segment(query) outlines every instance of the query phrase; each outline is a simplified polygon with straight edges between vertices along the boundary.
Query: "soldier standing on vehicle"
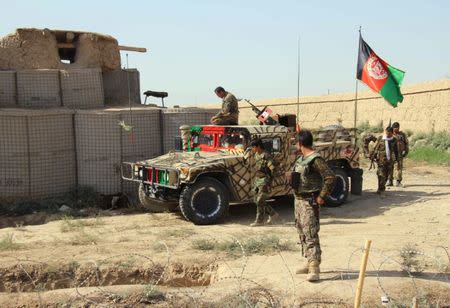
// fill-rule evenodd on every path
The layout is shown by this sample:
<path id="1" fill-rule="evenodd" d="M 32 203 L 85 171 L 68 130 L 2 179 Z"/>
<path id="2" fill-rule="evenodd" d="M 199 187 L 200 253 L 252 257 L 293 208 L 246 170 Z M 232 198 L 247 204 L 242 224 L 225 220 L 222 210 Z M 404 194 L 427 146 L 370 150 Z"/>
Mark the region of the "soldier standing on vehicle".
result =
<path id="1" fill-rule="evenodd" d="M 376 137 L 372 135 L 365 137 L 364 144 L 364 152 L 369 154 L 368 156 L 372 163 L 375 161 L 377 164 L 377 171 L 378 185 L 377 194 L 383 195 L 386 189 L 386 183 L 391 172 L 392 172 L 393 164 L 396 159 L 396 142 L 393 136 L 393 131 L 392 127 L 387 127 L 383 136 Z M 373 150 L 369 151 L 369 142 L 375 142 Z"/>
<path id="2" fill-rule="evenodd" d="M 211 118 L 211 124 L 216 125 L 238 125 L 238 117 L 239 113 L 238 106 L 238 101 L 235 96 L 231 93 L 227 92 L 224 88 L 219 86 L 215 90 L 216 95 L 223 100 L 222 105 L 222 110 Z"/>
<path id="3" fill-rule="evenodd" d="M 266 201 L 269 198 L 271 190 L 271 186 L 274 172 L 274 167 L 273 160 L 270 153 L 267 152 L 261 139 L 256 139 L 251 142 L 250 147 L 255 159 L 255 166 L 256 170 L 255 175 L 255 179 L 253 185 L 253 189 L 255 192 L 254 201 L 257 207 L 256 217 L 254 222 L 249 226 L 260 226 L 266 224 L 270 224 L 276 220 L 279 215 Z M 246 151 L 243 159 L 247 160 L 250 151 Z"/>
<path id="4" fill-rule="evenodd" d="M 408 155 L 409 151 L 409 144 L 408 139 L 405 133 L 400 130 L 400 125 L 397 121 L 392 124 L 393 132 L 393 136 L 396 142 L 396 158 L 389 176 L 389 181 L 387 186 L 393 186 L 394 172 L 395 170 L 396 185 L 397 187 L 402 186 L 402 181 L 403 159 Z"/>
<path id="5" fill-rule="evenodd" d="M 321 257 L 321 251 L 319 237 L 320 223 L 319 219 L 320 215 L 320 206 L 324 204 L 326 199 L 331 193 L 334 187 L 335 181 L 335 175 L 318 152 L 313 149 L 313 137 L 310 131 L 302 130 L 297 134 L 297 147 L 302 155 L 296 161 L 290 181 L 294 190 L 295 198 L 295 222 L 297 230 L 299 234 L 302 251 L 302 255 L 306 258 L 306 262 L 304 266 L 295 272 L 298 274 L 308 274 L 306 280 L 311 282 L 319 280 Z"/>

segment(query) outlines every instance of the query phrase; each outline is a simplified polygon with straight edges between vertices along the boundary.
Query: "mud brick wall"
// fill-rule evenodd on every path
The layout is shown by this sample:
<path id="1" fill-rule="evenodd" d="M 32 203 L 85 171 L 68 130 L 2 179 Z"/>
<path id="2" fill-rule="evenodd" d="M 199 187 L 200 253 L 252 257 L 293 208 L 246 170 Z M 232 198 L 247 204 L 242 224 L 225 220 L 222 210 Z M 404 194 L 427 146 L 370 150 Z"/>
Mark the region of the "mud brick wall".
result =
<path id="1" fill-rule="evenodd" d="M 431 130 L 441 131 L 450 129 L 450 79 L 446 79 L 401 87 L 405 99 L 397 108 L 393 108 L 378 95 L 370 91 L 362 91 L 358 93 L 357 124 L 367 121 L 372 125 L 376 125 L 381 121 L 387 125 L 390 119 L 400 122 L 402 129 L 408 129 L 427 132 Z M 300 97 L 299 118 L 300 126 L 311 128 L 323 127 L 330 124 L 337 124 L 340 120 L 345 127 L 352 127 L 354 122 L 354 105 L 355 93 L 341 93 L 331 95 L 304 97 Z M 276 98 L 278 99 L 256 100 L 252 102 L 261 107 L 267 105 L 272 107 L 274 113 L 291 113 L 296 114 L 297 108 L 297 98 Z M 247 123 L 254 118 L 254 114 L 246 103 L 240 103 L 240 123 Z"/>

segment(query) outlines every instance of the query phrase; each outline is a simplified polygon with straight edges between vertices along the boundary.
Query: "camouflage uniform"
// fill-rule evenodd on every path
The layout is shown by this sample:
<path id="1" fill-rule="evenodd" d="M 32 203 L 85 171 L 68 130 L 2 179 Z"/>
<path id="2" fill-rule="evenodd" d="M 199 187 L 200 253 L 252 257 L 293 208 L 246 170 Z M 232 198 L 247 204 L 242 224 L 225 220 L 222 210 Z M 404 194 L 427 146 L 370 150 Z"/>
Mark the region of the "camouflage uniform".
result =
<path id="1" fill-rule="evenodd" d="M 394 138 L 390 141 L 388 141 L 389 150 L 390 154 L 389 158 L 387 157 L 386 146 L 385 141 L 381 135 L 377 138 L 373 136 L 369 136 L 365 138 L 365 143 L 364 145 L 366 153 L 369 153 L 369 157 L 372 161 L 376 161 L 377 165 L 378 188 L 378 192 L 383 192 L 386 188 L 386 183 L 390 174 L 392 173 L 393 164 L 395 160 L 396 154 L 396 143 Z M 368 146 L 370 141 L 375 141 L 375 145 L 373 150 L 371 151 L 368 150 Z"/>
<path id="2" fill-rule="evenodd" d="M 320 211 L 319 206 L 314 199 L 318 196 L 325 200 L 331 193 L 334 187 L 335 180 L 335 176 L 322 157 L 318 153 L 314 153 L 305 158 L 303 157 L 298 158 L 294 167 L 294 172 L 300 173 L 300 183 L 299 188 L 294 191 L 295 197 L 295 223 L 300 239 L 300 243 L 302 247 L 302 255 L 307 259 L 308 263 L 314 261 L 321 262 L 321 252 L 319 239 L 320 221 L 319 223 Z"/>
<path id="3" fill-rule="evenodd" d="M 396 172 L 395 177 L 398 182 L 402 181 L 403 160 L 404 156 L 405 158 L 409 152 L 409 143 L 407 137 L 405 133 L 400 131 L 396 134 L 394 134 L 394 138 L 396 139 L 396 149 L 395 147 L 396 158 L 395 162 L 393 164 L 392 169 L 390 173 L 389 180 L 393 182 L 394 176 L 394 167 Z"/>
<path id="4" fill-rule="evenodd" d="M 211 123 L 215 125 L 238 125 L 238 117 L 239 113 L 238 108 L 238 101 L 234 95 L 226 91 L 226 95 L 223 99 L 222 110 L 211 119 Z"/>
<path id="5" fill-rule="evenodd" d="M 256 170 L 255 179 L 253 185 L 253 190 L 255 191 L 254 200 L 257 207 L 257 210 L 255 222 L 260 223 L 265 221 L 266 215 L 272 216 L 276 213 L 271 206 L 266 203 L 266 201 L 270 196 L 271 183 L 273 178 L 274 168 L 273 160 L 270 154 L 264 151 L 262 154 L 255 153 L 255 166 Z"/>

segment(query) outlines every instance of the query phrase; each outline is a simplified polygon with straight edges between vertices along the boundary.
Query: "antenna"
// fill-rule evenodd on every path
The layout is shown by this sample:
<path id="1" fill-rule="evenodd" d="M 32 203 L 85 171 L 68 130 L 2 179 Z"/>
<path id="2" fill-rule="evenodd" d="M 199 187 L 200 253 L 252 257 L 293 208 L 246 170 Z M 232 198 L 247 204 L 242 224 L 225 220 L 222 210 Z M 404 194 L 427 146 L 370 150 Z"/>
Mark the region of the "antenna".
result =
<path id="1" fill-rule="evenodd" d="M 297 53 L 297 105 L 296 120 L 298 123 L 299 115 L 299 109 L 300 101 L 299 103 L 300 87 L 300 35 L 298 36 Z"/>
<path id="2" fill-rule="evenodd" d="M 135 141 L 133 122 L 132 108 L 131 99 L 130 75 L 129 66 L 128 56 L 128 52 L 126 55 L 127 68 L 126 73 L 127 77 L 128 97 L 129 110 L 130 122 L 131 132 L 130 137 L 130 141 L 133 145 Z"/>

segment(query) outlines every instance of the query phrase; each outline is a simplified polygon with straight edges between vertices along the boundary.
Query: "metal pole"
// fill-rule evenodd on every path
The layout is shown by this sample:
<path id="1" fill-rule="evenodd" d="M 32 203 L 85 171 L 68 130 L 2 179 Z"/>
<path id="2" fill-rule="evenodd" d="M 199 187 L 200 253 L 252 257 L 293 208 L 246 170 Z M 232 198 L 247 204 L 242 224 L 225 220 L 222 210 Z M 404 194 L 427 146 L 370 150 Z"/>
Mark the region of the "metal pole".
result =
<path id="1" fill-rule="evenodd" d="M 357 109 L 358 91 L 358 79 L 356 78 L 355 90 L 355 94 L 354 111 L 354 128 L 356 128 L 357 124 Z M 361 45 L 360 47 L 361 42 L 360 40 L 361 30 L 361 26 L 360 26 L 358 31 L 359 35 L 358 38 L 359 42 L 358 47 L 359 45 L 358 49 L 357 64 L 358 65 L 359 52 Z"/>
<path id="2" fill-rule="evenodd" d="M 357 124 L 357 108 L 358 92 L 358 79 L 356 79 L 355 92 L 354 110 L 354 128 L 356 128 Z"/>

